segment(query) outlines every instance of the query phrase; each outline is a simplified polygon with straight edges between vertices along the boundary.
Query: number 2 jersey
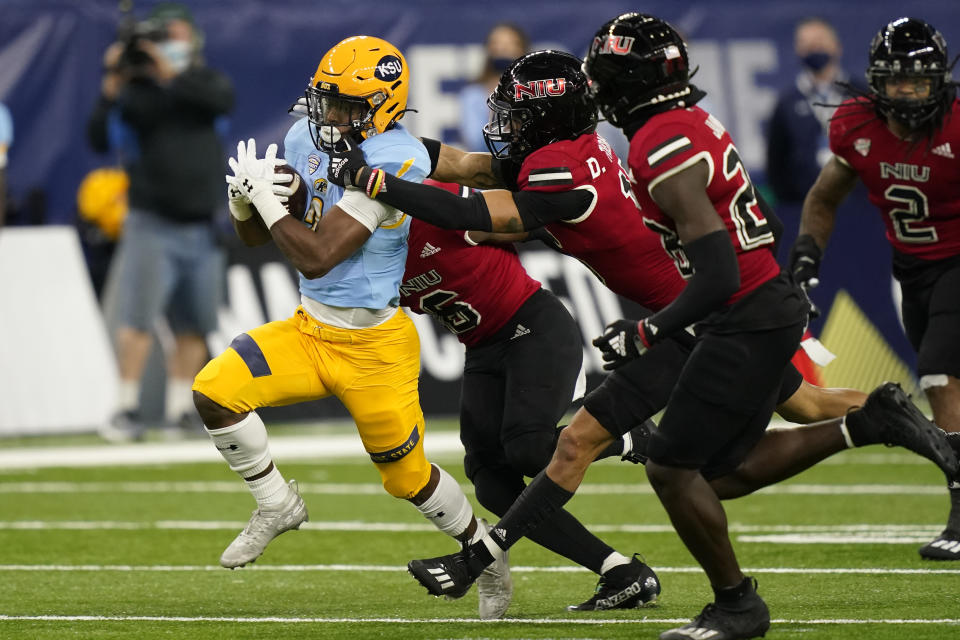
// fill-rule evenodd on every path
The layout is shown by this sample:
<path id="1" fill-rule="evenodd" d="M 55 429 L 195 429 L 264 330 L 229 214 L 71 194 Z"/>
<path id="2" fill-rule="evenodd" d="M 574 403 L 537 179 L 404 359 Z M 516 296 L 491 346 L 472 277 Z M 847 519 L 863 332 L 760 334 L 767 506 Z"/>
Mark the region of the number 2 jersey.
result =
<path id="1" fill-rule="evenodd" d="M 741 287 L 727 300 L 728 305 L 742 298 L 766 282 L 779 275 L 781 270 L 772 252 L 775 241 L 773 231 L 761 212 L 749 177 L 730 136 L 716 118 L 697 106 L 687 108 L 675 108 L 653 116 L 631 137 L 628 163 L 635 183 L 635 191 L 645 225 L 663 236 L 665 246 L 681 247 L 674 221 L 662 212 L 651 196 L 652 190 L 664 180 L 702 161 L 706 163 L 709 171 L 706 192 L 727 229 L 737 256 Z"/>
<path id="2" fill-rule="evenodd" d="M 512 245 L 472 245 L 466 242 L 463 231 L 443 229 L 413 218 L 409 232 L 405 274 L 400 285 L 400 303 L 418 313 L 433 315 L 466 346 L 477 346 L 498 332 L 530 297 L 541 288 L 541 284 L 526 273 Z M 469 190 L 456 185 L 428 180 L 424 182 L 461 195 L 468 195 Z"/>
<path id="3" fill-rule="evenodd" d="M 868 190 L 869 200 L 880 209 L 886 229 L 886 237 L 896 251 L 918 259 L 933 261 L 960 255 L 960 100 L 954 100 L 941 128 L 931 138 L 911 143 L 896 137 L 866 99 L 856 98 L 844 102 L 837 110 L 830 124 L 830 147 L 839 161 L 855 171 Z"/>

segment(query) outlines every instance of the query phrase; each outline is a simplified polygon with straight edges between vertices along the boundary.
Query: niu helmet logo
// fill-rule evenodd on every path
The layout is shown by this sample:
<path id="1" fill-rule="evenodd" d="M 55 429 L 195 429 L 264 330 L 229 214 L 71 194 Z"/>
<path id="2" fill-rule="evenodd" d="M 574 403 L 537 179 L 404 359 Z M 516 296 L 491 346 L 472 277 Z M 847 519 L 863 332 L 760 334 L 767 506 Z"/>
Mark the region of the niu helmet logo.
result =
<path id="1" fill-rule="evenodd" d="M 599 37 L 594 38 L 592 47 L 594 52 L 601 54 L 627 55 L 632 49 L 635 39 L 634 37 L 628 36 L 609 35 L 603 38 Z"/>
<path id="2" fill-rule="evenodd" d="M 517 102 L 529 98 L 533 98 L 554 97 L 563 95 L 566 90 L 566 78 L 557 78 L 555 79 L 534 80 L 527 83 L 518 83 L 514 86 L 515 94 L 514 98 Z"/>

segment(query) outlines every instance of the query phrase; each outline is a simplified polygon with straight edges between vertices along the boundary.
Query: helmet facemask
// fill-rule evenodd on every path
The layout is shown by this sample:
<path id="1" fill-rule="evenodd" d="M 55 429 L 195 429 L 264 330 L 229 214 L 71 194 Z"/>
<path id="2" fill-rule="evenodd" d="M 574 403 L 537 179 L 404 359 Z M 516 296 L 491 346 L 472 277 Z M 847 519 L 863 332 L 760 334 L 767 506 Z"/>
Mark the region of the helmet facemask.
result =
<path id="1" fill-rule="evenodd" d="M 327 151 L 342 149 L 341 141 L 346 137 L 357 143 L 368 137 L 375 128 L 373 120 L 377 110 L 387 98 L 379 92 L 367 97 L 349 96 L 338 93 L 335 86 L 328 83 L 320 83 L 320 87 L 308 87 L 305 93 L 308 111 L 310 133 L 315 145 L 319 149 Z M 344 127 L 349 127 L 348 131 L 340 131 Z"/>
<path id="2" fill-rule="evenodd" d="M 951 69 L 947 59 L 946 43 L 940 33 L 923 21 L 909 18 L 901 18 L 890 23 L 875 36 L 870 48 L 870 62 L 865 76 L 871 91 L 870 97 L 879 112 L 913 131 L 925 130 L 928 134 L 940 127 L 954 97 L 956 85 L 952 82 Z M 898 85 L 905 85 L 920 89 L 914 97 L 891 95 L 890 90 Z"/>
<path id="3" fill-rule="evenodd" d="M 512 159 L 518 161 L 530 153 L 533 149 L 524 139 L 523 134 L 527 122 L 531 121 L 531 114 L 529 109 L 512 107 L 509 103 L 498 98 L 496 92 L 487 99 L 487 105 L 491 111 L 491 120 L 483 128 L 483 136 L 487 146 L 493 156 L 498 159 Z"/>

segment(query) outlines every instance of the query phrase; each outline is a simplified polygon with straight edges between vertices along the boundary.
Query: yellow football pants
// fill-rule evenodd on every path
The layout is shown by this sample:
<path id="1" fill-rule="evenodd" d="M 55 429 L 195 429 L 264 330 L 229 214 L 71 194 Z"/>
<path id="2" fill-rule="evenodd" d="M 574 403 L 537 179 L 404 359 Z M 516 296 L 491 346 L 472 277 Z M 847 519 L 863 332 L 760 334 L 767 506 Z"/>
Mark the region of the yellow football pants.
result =
<path id="1" fill-rule="evenodd" d="M 430 476 L 430 467 L 423 450 L 424 421 L 418 394 L 419 358 L 419 339 L 413 323 L 402 310 L 381 325 L 365 329 L 343 329 L 320 323 L 307 314 L 301 307 L 291 318 L 266 324 L 238 336 L 225 351 L 208 363 L 197 375 L 193 388 L 218 404 L 237 413 L 244 413 L 266 406 L 279 406 L 312 400 L 332 395 L 340 399 L 354 419 L 363 444 L 380 473 L 384 487 L 393 496 L 406 499 L 414 496 L 425 486 Z"/>

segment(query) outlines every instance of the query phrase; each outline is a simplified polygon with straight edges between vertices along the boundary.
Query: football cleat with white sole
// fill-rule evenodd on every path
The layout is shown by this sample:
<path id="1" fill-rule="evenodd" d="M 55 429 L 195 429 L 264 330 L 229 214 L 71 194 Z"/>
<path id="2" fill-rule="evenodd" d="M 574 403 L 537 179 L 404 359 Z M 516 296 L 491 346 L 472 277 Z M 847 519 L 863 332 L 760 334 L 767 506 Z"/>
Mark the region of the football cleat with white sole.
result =
<path id="1" fill-rule="evenodd" d="M 408 571 L 432 596 L 444 596 L 450 599 L 456 599 L 465 595 L 476 578 L 470 575 L 468 564 L 469 546 L 456 553 L 433 558 L 412 560 L 408 564 Z"/>
<path id="2" fill-rule="evenodd" d="M 638 559 L 636 553 L 629 564 L 615 567 L 599 578 L 595 593 L 591 598 L 581 604 L 568 606 L 567 611 L 593 611 L 637 608 L 653 604 L 662 590 L 656 575 L 650 567 Z"/>
<path id="3" fill-rule="evenodd" d="M 946 529 L 934 540 L 919 549 L 919 553 L 923 558 L 931 560 L 960 560 L 960 531 L 954 531 L 950 529 Z"/>
<path id="4" fill-rule="evenodd" d="M 261 508 L 254 511 L 247 525 L 225 550 L 221 556 L 220 563 L 223 567 L 233 569 L 255 561 L 264 551 L 268 544 L 277 536 L 289 530 L 297 529 L 308 520 L 307 510 L 301 497 L 295 480 L 290 480 L 288 484 L 290 491 L 287 501 L 276 511 L 267 511 Z"/>
<path id="5" fill-rule="evenodd" d="M 512 599 L 513 587 L 509 564 L 509 552 L 505 551 L 501 557 L 485 568 L 476 581 L 479 599 L 479 617 L 484 620 L 493 620 L 502 618 L 506 612 Z M 482 519 L 478 521 L 484 529 L 489 531 L 490 527 L 486 521 Z"/>

